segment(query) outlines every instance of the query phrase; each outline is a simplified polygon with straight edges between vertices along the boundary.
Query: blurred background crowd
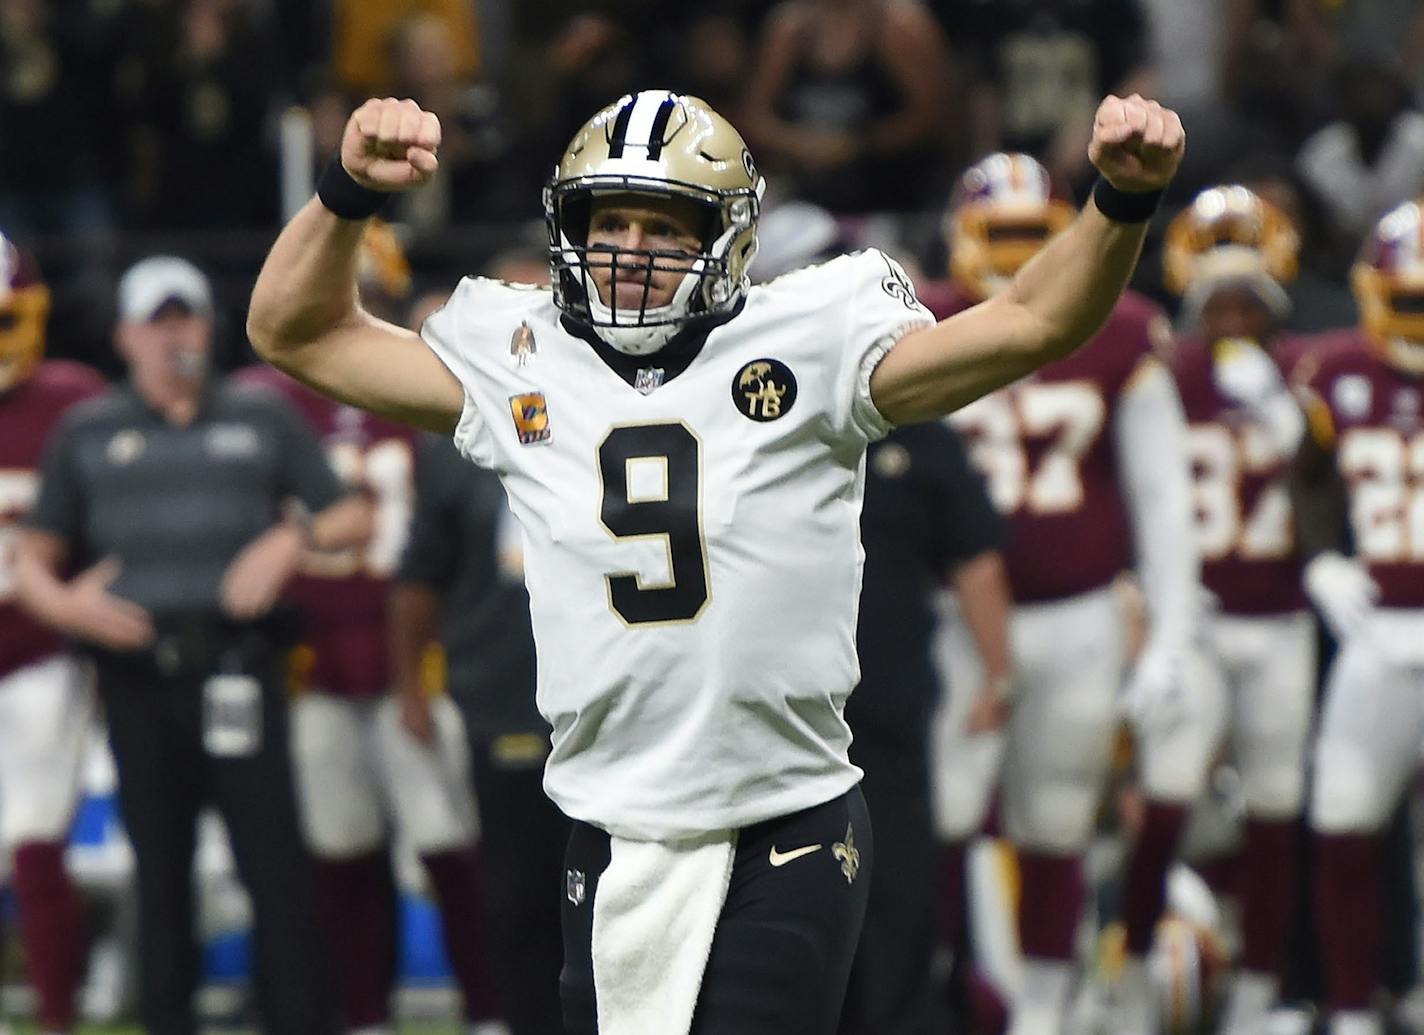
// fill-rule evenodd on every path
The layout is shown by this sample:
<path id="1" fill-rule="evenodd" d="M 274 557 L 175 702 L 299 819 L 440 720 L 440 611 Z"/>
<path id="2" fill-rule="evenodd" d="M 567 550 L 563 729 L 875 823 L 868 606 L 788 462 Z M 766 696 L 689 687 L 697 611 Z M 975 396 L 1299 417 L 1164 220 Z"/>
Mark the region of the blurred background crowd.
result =
<path id="1" fill-rule="evenodd" d="M 903 263 L 923 300 L 941 317 L 974 296 L 950 255 L 969 203 L 960 177 L 991 152 L 1027 152 L 1046 170 L 1030 254 L 1052 228 L 1050 199 L 1080 205 L 1094 182 L 1086 151 L 1094 107 L 1105 93 L 1143 93 L 1179 110 L 1190 140 L 1186 163 L 1164 199 L 1132 286 L 1187 332 L 1203 312 L 1183 312 L 1190 271 L 1173 272 L 1167 228 L 1185 212 L 1179 257 L 1231 242 L 1264 254 L 1270 240 L 1291 239 L 1289 260 L 1229 280 L 1265 307 L 1263 332 L 1222 324 L 1221 337 L 1265 339 L 1357 327 L 1363 318 L 1350 267 L 1383 215 L 1424 194 L 1424 0 L 725 0 L 688 4 L 635 0 L 0 0 L 0 231 L 35 261 L 50 298 L 45 355 L 85 363 L 119 384 L 137 353 L 115 349 L 114 326 L 199 316 L 196 340 L 223 373 L 254 362 L 242 329 L 252 282 L 279 226 L 309 196 L 351 110 L 367 96 L 409 96 L 440 117 L 445 133 L 435 182 L 392 203 L 363 247 L 363 301 L 386 318 L 416 326 L 466 273 L 547 283 L 541 188 L 575 128 L 624 93 L 658 86 L 703 97 L 742 131 L 768 180 L 754 281 L 857 247 L 880 247 Z M 491 712 L 461 700 L 480 818 L 456 817 L 426 846 L 377 806 L 302 831 L 323 862 L 321 916 L 349 1030 L 386 1031 L 388 976 L 400 976 L 399 1015 L 455 1016 L 459 990 L 470 1031 L 556 1032 L 550 1009 L 519 1018 L 521 951 L 539 963 L 559 954 L 499 909 L 543 894 L 520 884 L 520 841 L 502 832 L 533 826 L 545 732 L 527 704 L 505 695 Z M 452 453 L 283 387 L 326 444 L 335 470 L 376 498 L 380 601 L 394 576 L 410 650 L 372 663 L 356 699 L 399 688 L 402 727 L 437 738 L 437 719 L 409 702 L 445 682 L 527 684 L 529 657 L 487 659 L 459 623 L 470 614 L 514 655 L 528 633 L 498 623 L 522 605 L 506 521 L 490 482 L 463 484 Z M 1003 881 L 993 838 L 958 854 L 949 879 L 885 870 L 909 906 L 888 920 L 861 995 L 897 996 L 896 968 L 921 966 L 935 1007 L 904 1008 L 899 1026 L 847 1023 L 846 1032 L 1002 1031 L 1010 1022 L 1005 987 L 1025 980 L 1012 918 L 1036 870 Z M 1224 1012 L 1220 980 L 1242 939 L 1218 908 L 1250 810 L 1237 764 L 1217 757 L 1194 809 L 1171 820 L 1159 869 L 1168 869 L 1180 839 L 1196 871 L 1175 871 L 1167 903 L 1147 897 L 1148 940 L 1165 905 L 1191 947 L 1157 931 L 1154 1027 L 1203 1028 Z M 114 804 L 115 774 L 98 732 L 90 731 L 82 800 L 66 859 L 89 913 L 79 1014 L 108 1023 L 135 1014 L 133 866 Z M 218 821 L 206 816 L 198 837 L 196 898 L 205 983 L 210 1018 L 250 1021 L 251 909 Z M 1087 851 L 1089 935 L 1069 909 L 1074 959 L 1093 975 L 1120 973 L 1137 948 L 1106 930 L 1123 914 L 1124 846 L 1156 820 L 1124 746 L 1111 767 L 1120 776 Z M 1424 1031 L 1409 807 L 1384 824 L 1386 851 L 1354 874 L 1381 885 L 1378 961 L 1360 980 L 1395 993 L 1388 1024 Z M 1273 983 L 1241 1035 L 1270 1021 L 1281 1034 L 1308 1031 L 1325 989 L 1309 907 L 1310 848 L 1283 850 L 1304 865 L 1299 883 L 1282 874 L 1290 949 L 1269 957 Z M 18 905 L 25 868 L 0 871 L 0 1021 L 44 1007 L 24 980 L 35 944 Z M 881 722 L 884 771 L 924 746 L 925 713 L 880 714 L 864 702 L 857 749 L 871 753 Z M 419 588 L 451 598 L 445 647 L 471 666 L 449 681 L 414 664 L 439 626 L 438 604 Z M 1108 1018 L 1113 1003 L 1077 996 L 1063 1029 L 1147 1035 Z M 399 913 L 375 919 L 342 910 L 390 891 L 385 827 L 395 827 Z M 197 268 L 149 273 L 148 307 L 119 281 L 137 259 L 179 255 Z M 893 443 L 871 457 L 871 480 L 902 474 L 914 442 Z M 451 939 L 448 918 L 479 931 L 490 908 L 496 948 Z M 429 553 L 395 564 L 413 512 Z M 561 842 L 561 819 L 542 814 L 531 836 L 542 850 Z M 466 534 L 489 556 L 455 559 L 435 547 Z M 395 928 L 399 944 L 362 947 L 344 933 Z M 1197 207 L 1200 192 L 1227 182 L 1255 193 Z M 876 674 L 893 683 L 900 642 L 890 635 Z M 909 766 L 906 799 L 931 796 L 926 774 Z M 972 570 L 935 573 L 973 598 Z M 990 178 L 1033 168 L 1011 160 L 983 167 Z M 1282 821 L 1294 830 L 1304 793 L 1296 786 Z M 896 947 L 899 921 L 931 944 Z M 943 913 L 973 932 L 923 929 Z M 408 498 L 419 468 L 443 473 Z M 884 583 L 892 608 L 908 593 L 901 582 Z M 307 688 L 327 676 L 307 657 Z M 1142 340 L 1171 362 L 1171 342 Z M 350 974 L 375 973 L 363 994 Z M 324 788 L 301 787 L 308 808 Z"/>
<path id="2" fill-rule="evenodd" d="M 131 255 L 170 250 L 199 260 L 217 278 L 232 363 L 248 281 L 283 213 L 283 183 L 309 184 L 310 166 L 331 154 L 352 104 L 369 95 L 409 95 L 440 115 L 446 132 L 437 187 L 404 200 L 398 211 L 418 278 L 441 280 L 476 268 L 541 211 L 539 187 L 570 134 L 592 110 L 648 83 L 701 96 L 743 129 L 772 185 L 769 207 L 795 198 L 835 214 L 840 233 L 909 255 L 932 277 L 945 262 L 936 223 L 959 169 L 990 150 L 1026 150 L 1043 158 L 1065 196 L 1079 197 L 1091 178 L 1084 151 L 1090 112 L 1104 92 L 1139 90 L 1180 108 L 1193 138 L 1189 158 L 1168 203 L 1180 205 L 1201 187 L 1226 179 L 1267 178 L 1306 239 L 1308 266 L 1328 292 L 1319 306 L 1344 305 L 1343 274 L 1356 241 L 1378 215 L 1424 186 L 1424 25 L 1410 0 L 1218 0 L 1187 4 L 1166 0 L 810 0 L 780 4 L 757 0 L 703 3 L 424 0 L 296 2 L 259 0 L 5 0 L 0 6 L 0 225 L 35 252 L 55 291 L 53 350 L 103 363 L 111 283 Z M 768 232 L 760 273 L 771 274 L 778 242 Z M 1141 286 L 1156 295 L 1156 265 L 1147 262 Z"/>

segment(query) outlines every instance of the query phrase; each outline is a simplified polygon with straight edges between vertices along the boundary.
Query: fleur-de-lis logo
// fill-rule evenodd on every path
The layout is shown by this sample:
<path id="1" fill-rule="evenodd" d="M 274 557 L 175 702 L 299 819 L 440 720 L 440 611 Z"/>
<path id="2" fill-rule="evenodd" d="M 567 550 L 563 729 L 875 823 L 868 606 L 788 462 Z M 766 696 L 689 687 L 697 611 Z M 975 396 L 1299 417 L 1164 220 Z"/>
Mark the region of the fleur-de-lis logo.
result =
<path id="1" fill-rule="evenodd" d="M 854 843 L 854 834 L 852 825 L 848 824 L 844 841 L 834 843 L 832 847 L 832 855 L 841 862 L 841 871 L 846 878 L 848 884 L 852 883 L 858 874 L 860 863 L 860 854 Z"/>

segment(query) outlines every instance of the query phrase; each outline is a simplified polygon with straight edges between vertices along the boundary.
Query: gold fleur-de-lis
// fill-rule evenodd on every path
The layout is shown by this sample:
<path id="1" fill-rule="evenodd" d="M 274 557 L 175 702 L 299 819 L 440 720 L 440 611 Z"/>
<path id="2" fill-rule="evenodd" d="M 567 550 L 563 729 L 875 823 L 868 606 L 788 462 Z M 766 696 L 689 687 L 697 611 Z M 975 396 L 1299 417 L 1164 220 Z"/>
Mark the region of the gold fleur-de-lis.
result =
<path id="1" fill-rule="evenodd" d="M 844 841 L 833 844 L 832 849 L 833 856 L 841 861 L 841 871 L 846 878 L 848 884 L 853 882 L 858 873 L 860 864 L 860 853 L 855 846 L 853 827 L 848 824 Z"/>

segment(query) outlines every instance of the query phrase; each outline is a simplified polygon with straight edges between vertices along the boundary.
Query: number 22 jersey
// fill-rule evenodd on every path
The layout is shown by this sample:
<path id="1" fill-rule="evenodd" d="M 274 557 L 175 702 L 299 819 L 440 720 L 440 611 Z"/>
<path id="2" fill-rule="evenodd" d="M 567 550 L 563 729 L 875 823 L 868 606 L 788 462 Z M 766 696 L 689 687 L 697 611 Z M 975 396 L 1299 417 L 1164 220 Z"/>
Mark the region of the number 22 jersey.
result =
<path id="1" fill-rule="evenodd" d="M 422 335 L 464 386 L 467 401 L 454 440 L 466 458 L 500 473 L 522 531 L 538 664 L 538 706 L 554 730 L 544 787 L 565 813 L 628 838 L 667 839 L 744 826 L 830 800 L 853 786 L 861 773 L 847 758 L 850 735 L 841 711 L 859 675 L 854 646 L 863 556 L 858 533 L 866 446 L 889 428 L 868 397 L 873 365 L 905 332 L 932 322 L 899 267 L 879 252 L 866 250 L 751 288 L 741 312 L 709 333 L 701 350 L 678 372 L 667 349 L 636 360 L 625 379 L 598 350 L 564 326 L 548 291 L 466 278 Z"/>

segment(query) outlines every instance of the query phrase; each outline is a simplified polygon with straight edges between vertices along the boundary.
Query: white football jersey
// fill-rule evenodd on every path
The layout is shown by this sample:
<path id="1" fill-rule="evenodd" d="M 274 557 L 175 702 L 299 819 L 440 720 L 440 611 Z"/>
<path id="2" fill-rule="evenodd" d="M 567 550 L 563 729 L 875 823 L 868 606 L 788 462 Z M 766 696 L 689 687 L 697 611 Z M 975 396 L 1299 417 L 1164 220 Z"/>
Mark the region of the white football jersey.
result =
<path id="1" fill-rule="evenodd" d="M 876 250 L 843 257 L 751 289 L 742 312 L 712 332 L 684 371 L 666 380 L 657 353 L 644 357 L 632 385 L 612 369 L 589 343 L 565 330 L 548 291 L 467 278 L 423 329 L 424 338 L 465 387 L 466 403 L 454 437 L 464 456 L 501 474 L 522 535 L 538 662 L 537 706 L 554 728 L 545 789 L 566 814 L 627 838 L 668 839 L 743 826 L 819 804 L 849 790 L 861 774 L 849 761 L 843 703 L 859 678 L 854 644 L 863 558 L 859 537 L 865 447 L 889 428 L 869 399 L 868 381 L 875 362 L 907 330 L 933 322 L 898 266 Z"/>

